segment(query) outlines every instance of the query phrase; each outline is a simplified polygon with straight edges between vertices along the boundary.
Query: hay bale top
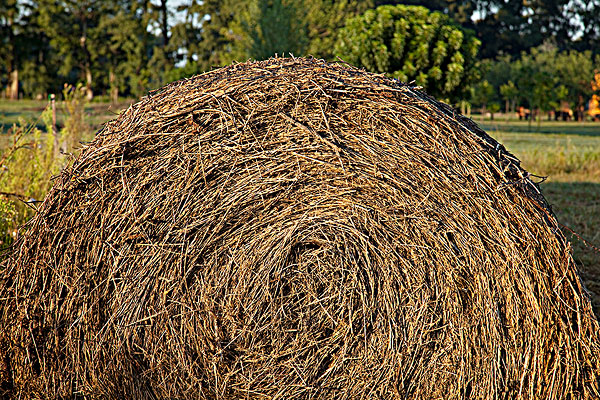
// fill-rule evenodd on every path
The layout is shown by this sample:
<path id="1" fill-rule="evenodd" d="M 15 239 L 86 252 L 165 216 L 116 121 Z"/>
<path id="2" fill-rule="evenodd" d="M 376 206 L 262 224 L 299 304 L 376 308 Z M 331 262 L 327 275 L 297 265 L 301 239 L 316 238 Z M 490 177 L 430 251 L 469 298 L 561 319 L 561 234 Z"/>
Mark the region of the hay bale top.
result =
<path id="1" fill-rule="evenodd" d="M 513 156 L 472 122 L 416 88 L 347 66 L 311 59 L 274 59 L 233 65 L 169 85 L 150 94 L 107 125 L 60 177 L 22 236 L 0 276 L 1 324 L 11 327 L 0 333 L 0 346 L 5 352 L 11 393 L 150 398 L 504 398 L 592 398 L 598 394 L 599 358 L 599 328 L 575 269 L 569 247 L 539 189 Z"/>

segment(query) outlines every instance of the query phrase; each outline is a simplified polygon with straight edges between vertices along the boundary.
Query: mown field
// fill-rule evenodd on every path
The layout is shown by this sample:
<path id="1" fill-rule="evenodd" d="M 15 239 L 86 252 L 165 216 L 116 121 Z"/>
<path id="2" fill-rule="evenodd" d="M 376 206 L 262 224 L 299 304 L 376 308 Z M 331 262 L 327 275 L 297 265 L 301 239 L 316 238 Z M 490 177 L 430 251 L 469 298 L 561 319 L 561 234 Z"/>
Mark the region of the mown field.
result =
<path id="1" fill-rule="evenodd" d="M 18 124 L 21 121 L 34 122 L 38 128 L 44 129 L 44 125 L 40 119 L 40 115 L 48 105 L 48 101 L 28 100 L 10 101 L 4 100 L 0 100 L 0 132 L 6 133 L 14 124 Z M 88 103 L 85 107 L 85 121 L 96 130 L 106 121 L 116 117 L 121 110 L 128 106 L 131 102 L 124 101 L 115 105 L 108 103 L 97 102 Z M 63 125 L 66 112 L 65 108 L 62 102 L 56 101 L 57 117 L 57 125 Z"/>
<path id="2" fill-rule="evenodd" d="M 478 122 L 489 134 L 504 144 L 506 148 L 520 159 L 524 168 L 533 174 L 548 178 L 540 185 L 543 193 L 552 207 L 560 223 L 564 226 L 563 231 L 570 240 L 573 248 L 574 257 L 580 269 L 582 280 L 591 293 L 596 315 L 600 317 L 600 251 L 585 243 L 584 240 L 600 249 L 600 122 L 553 122 L 543 121 L 538 132 L 536 123 L 532 124 L 530 132 L 527 121 L 506 121 L 498 119 L 493 121 Z"/>
<path id="3" fill-rule="evenodd" d="M 564 226 L 563 230 L 571 241 L 575 258 L 586 286 L 591 292 L 596 315 L 600 316 L 600 251 L 587 244 L 586 241 L 600 248 L 600 123 L 556 122 L 543 121 L 539 127 L 535 122 L 530 125 L 525 121 L 511 120 L 507 121 L 500 117 L 493 121 L 482 121 L 474 118 L 486 131 L 520 159 L 524 168 L 533 174 L 542 177 L 547 177 L 541 185 L 542 191 L 551 205 L 560 223 Z M 35 121 L 40 130 L 45 128 L 39 117 L 48 102 L 42 101 L 23 101 L 17 102 L 0 101 L 0 152 L 6 146 L 10 127 L 21 119 L 27 121 Z M 116 106 L 104 103 L 86 104 L 84 117 L 92 132 L 98 131 L 102 123 L 115 117 L 129 103 L 123 103 Z M 61 126 L 65 117 L 65 113 L 58 102 L 58 125 Z"/>

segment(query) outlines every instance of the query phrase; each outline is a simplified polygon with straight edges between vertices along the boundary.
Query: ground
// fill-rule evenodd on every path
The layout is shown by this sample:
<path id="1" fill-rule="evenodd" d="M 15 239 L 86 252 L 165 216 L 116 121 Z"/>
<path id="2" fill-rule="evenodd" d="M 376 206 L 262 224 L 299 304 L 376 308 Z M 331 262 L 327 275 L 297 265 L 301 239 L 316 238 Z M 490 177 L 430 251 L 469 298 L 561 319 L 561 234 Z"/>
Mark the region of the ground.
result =
<path id="1" fill-rule="evenodd" d="M 531 173 L 540 177 L 547 177 L 540 186 L 563 228 L 564 233 L 571 241 L 574 254 L 583 282 L 590 292 L 596 316 L 600 317 L 600 122 L 593 123 L 541 121 L 541 125 L 496 116 L 495 121 L 474 119 L 486 131 L 520 159 L 524 168 Z M 7 133 L 12 125 L 22 119 L 34 122 L 43 130 L 43 124 L 39 117 L 48 102 L 27 100 L 15 102 L 0 100 L 0 155 L 7 142 Z M 85 119 L 95 133 L 103 122 L 113 118 L 130 103 L 124 102 L 115 106 L 105 103 L 92 103 L 85 107 Z M 58 122 L 59 128 L 64 118 L 64 111 L 59 102 L 58 109 Z M 533 178 L 541 182 L 545 178 Z"/>
<path id="2" fill-rule="evenodd" d="M 533 174 L 547 178 L 541 185 L 542 192 L 551 205 L 564 232 L 571 242 L 574 256 L 583 282 L 590 292 L 596 316 L 600 317 L 600 122 L 566 122 L 542 121 L 539 130 L 535 122 L 530 128 L 526 121 L 508 121 L 501 119 L 481 121 L 475 118 L 476 122 L 520 159 L 524 168 Z"/>
<path id="3" fill-rule="evenodd" d="M 35 122 L 40 129 L 44 129 L 44 125 L 40 118 L 42 112 L 48 104 L 48 101 L 26 100 L 14 101 L 0 100 L 0 132 L 6 133 L 13 124 L 19 123 L 19 119 L 23 119 L 28 122 Z M 124 101 L 117 104 L 94 102 L 88 104 L 85 108 L 85 112 L 86 122 L 97 130 L 103 122 L 116 117 L 120 111 L 127 107 L 133 101 Z M 64 118 L 65 112 L 61 102 L 57 100 L 56 104 L 57 112 L 57 123 L 60 127 Z"/>

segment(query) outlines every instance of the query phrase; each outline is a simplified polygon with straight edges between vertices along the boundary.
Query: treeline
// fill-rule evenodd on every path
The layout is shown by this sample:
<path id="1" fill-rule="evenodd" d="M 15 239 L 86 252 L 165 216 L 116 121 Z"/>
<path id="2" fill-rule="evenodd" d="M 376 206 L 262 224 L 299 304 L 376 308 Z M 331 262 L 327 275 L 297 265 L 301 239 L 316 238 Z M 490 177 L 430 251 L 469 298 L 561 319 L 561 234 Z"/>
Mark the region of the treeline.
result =
<path id="1" fill-rule="evenodd" d="M 522 53 L 519 57 L 499 56 L 492 60 L 481 61 L 482 80 L 472 88 L 470 97 L 475 106 L 481 107 L 484 113 L 488 111 L 492 114 L 499 111 L 515 112 L 521 107 L 521 118 L 540 117 L 545 113 L 558 119 L 585 120 L 586 114 L 595 119 L 600 117 L 597 93 L 600 94 L 600 55 L 594 55 L 590 50 L 584 51 L 569 50 L 561 51 L 554 45 L 546 44 Z"/>
<path id="2" fill-rule="evenodd" d="M 422 6 L 446 15 L 463 29 L 470 30 L 479 42 L 479 59 L 495 59 L 500 56 L 511 62 L 543 45 L 552 47 L 558 53 L 576 51 L 591 57 L 600 52 L 600 3 L 580 0 L 523 1 L 519 0 L 437 0 L 405 2 L 370 0 L 125 0 L 3 0 L 0 4 L 0 83 L 5 97 L 11 98 L 44 96 L 51 92 L 60 93 L 63 83 L 84 82 L 89 99 L 98 94 L 115 100 L 120 96 L 139 96 L 172 80 L 202 72 L 235 60 L 263 59 L 276 54 L 289 53 L 334 59 L 347 21 L 381 5 L 409 4 Z"/>

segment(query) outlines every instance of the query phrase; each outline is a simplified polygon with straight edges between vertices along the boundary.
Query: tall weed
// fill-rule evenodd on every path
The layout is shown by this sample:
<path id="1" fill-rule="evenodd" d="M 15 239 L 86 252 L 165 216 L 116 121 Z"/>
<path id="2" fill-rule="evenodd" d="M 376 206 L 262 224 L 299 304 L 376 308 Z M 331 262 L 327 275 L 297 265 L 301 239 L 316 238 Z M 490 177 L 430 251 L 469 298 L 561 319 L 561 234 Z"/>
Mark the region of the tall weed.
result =
<path id="1" fill-rule="evenodd" d="M 32 122 L 21 120 L 11 128 L 7 134 L 9 136 L 8 145 L 0 149 L 0 250 L 9 246 L 18 234 L 18 227 L 25 223 L 35 213 L 36 207 L 44 198 L 52 184 L 52 177 L 60 172 L 77 153 L 80 141 L 91 131 L 85 120 L 85 96 L 80 86 L 74 87 L 65 84 L 63 107 L 65 113 L 64 126 L 55 136 L 52 124 L 52 110 L 49 105 L 39 117 L 45 126 L 45 132 L 36 127 L 38 121 Z"/>

